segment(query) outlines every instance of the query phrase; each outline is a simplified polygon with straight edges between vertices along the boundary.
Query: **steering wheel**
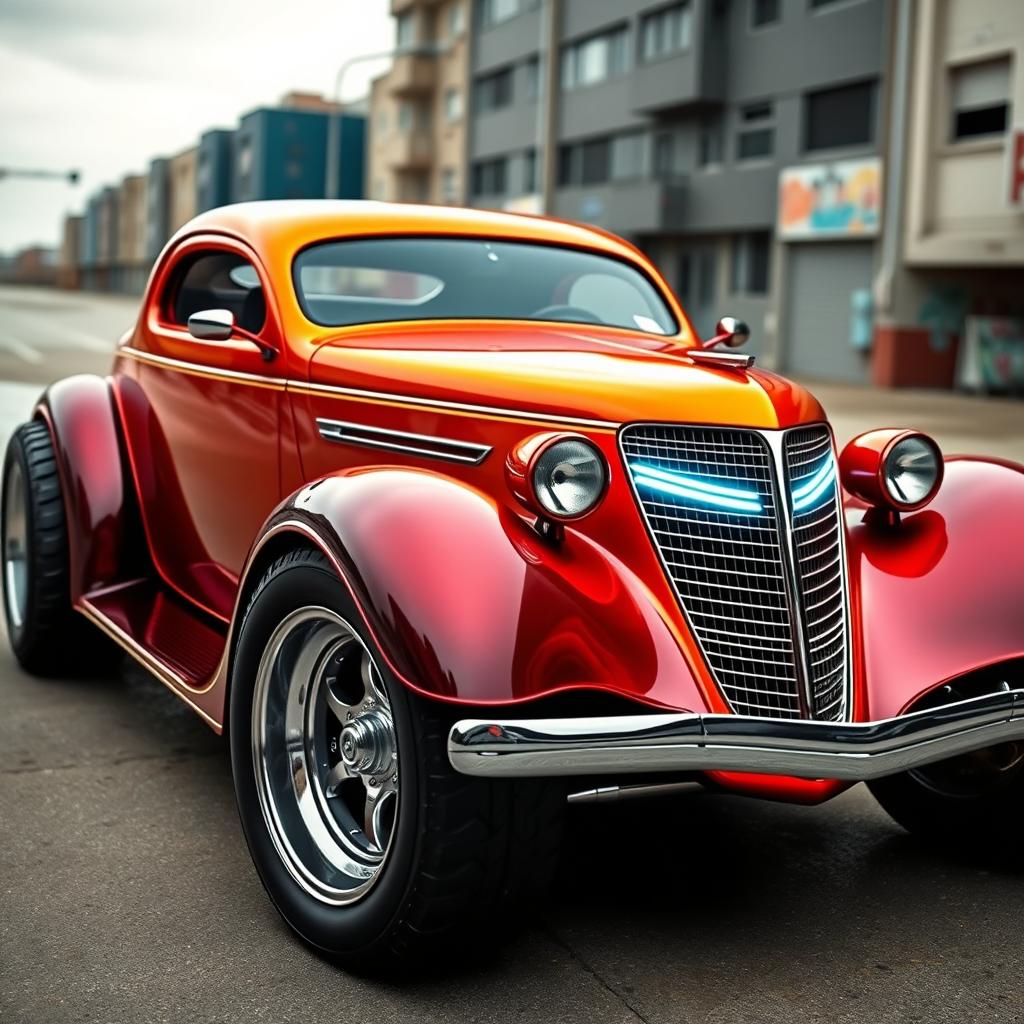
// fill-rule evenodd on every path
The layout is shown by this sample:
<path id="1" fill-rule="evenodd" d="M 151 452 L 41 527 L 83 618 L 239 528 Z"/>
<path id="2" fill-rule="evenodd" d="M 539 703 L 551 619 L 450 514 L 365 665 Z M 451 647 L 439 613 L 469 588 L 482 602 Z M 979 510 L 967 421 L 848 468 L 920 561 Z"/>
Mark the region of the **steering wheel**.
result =
<path id="1" fill-rule="evenodd" d="M 596 324 L 603 325 L 604 321 L 595 314 L 583 308 L 568 304 L 553 304 L 536 310 L 531 314 L 531 318 Z"/>

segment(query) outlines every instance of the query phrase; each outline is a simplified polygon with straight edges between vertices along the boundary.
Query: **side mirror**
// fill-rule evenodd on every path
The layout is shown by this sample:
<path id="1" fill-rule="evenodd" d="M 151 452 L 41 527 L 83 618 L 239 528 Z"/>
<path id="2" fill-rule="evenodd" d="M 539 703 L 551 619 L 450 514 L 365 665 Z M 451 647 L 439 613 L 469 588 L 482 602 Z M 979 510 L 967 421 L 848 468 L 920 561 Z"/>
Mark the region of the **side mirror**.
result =
<path id="1" fill-rule="evenodd" d="M 230 339 L 235 331 L 235 321 L 234 314 L 228 309 L 209 309 L 194 313 L 189 316 L 187 323 L 189 333 L 196 339 L 222 341 Z"/>
<path id="2" fill-rule="evenodd" d="M 718 321 L 715 331 L 715 336 L 705 341 L 702 346 L 705 350 L 714 348 L 721 345 L 731 348 L 736 348 L 745 344 L 750 339 L 750 330 L 747 324 L 743 321 L 733 317 L 725 316 Z"/>

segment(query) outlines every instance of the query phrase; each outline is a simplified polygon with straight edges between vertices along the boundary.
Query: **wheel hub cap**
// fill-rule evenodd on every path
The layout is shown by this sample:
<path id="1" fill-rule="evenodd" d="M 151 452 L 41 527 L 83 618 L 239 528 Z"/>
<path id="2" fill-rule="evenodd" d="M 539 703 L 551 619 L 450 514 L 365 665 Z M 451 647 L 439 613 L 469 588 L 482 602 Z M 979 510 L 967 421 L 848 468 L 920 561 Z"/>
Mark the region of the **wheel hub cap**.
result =
<path id="1" fill-rule="evenodd" d="M 355 774 L 377 776 L 390 768 L 394 759 L 393 726 L 390 716 L 384 710 L 374 709 L 361 715 L 343 729 L 340 744 L 341 759 L 351 772 Z"/>

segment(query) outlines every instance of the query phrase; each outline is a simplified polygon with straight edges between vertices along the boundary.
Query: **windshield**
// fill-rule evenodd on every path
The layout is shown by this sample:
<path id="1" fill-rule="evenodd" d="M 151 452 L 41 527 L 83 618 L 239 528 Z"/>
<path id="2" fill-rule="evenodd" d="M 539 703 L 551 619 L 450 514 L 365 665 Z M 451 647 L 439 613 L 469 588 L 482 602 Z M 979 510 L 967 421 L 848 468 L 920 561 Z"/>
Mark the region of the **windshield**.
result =
<path id="1" fill-rule="evenodd" d="M 514 319 L 608 325 L 659 335 L 676 334 L 679 328 L 663 297 L 641 271 L 616 259 L 568 248 L 525 243 L 474 239 L 409 237 L 331 242 L 314 245 L 297 255 L 294 267 L 295 284 L 302 309 L 311 320 L 326 327 L 421 319 Z"/>

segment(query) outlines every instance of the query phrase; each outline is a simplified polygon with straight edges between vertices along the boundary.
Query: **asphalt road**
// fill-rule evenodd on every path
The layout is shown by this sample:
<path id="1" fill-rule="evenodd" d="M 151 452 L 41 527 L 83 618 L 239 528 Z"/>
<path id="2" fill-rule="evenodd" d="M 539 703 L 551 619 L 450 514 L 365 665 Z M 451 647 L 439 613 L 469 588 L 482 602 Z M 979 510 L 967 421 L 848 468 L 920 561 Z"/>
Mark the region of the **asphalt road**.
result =
<path id="1" fill-rule="evenodd" d="M 353 1021 L 736 1022 L 1018 1021 L 1024 1019 L 1021 911 L 1024 876 L 957 861 L 913 842 L 886 818 L 861 786 L 820 808 L 799 808 L 702 794 L 622 805 L 572 808 L 562 876 L 542 915 L 491 960 L 398 987 L 352 977 L 321 961 L 292 938 L 265 897 L 248 859 L 234 809 L 228 759 L 222 742 L 157 682 L 127 660 L 116 678 L 43 682 L 23 675 L 0 640 L 0 1022 L 57 1022 Z M 1 289 L 0 299 L 0 388 L 0 434 L 24 416 L 42 383 L 72 371 L 106 369 L 108 358 L 95 339 L 114 338 L 132 319 L 132 303 Z M 1024 459 L 1024 404 L 821 388 L 827 406 L 837 408 L 840 439 L 874 420 L 937 424 L 939 440 Z"/>

